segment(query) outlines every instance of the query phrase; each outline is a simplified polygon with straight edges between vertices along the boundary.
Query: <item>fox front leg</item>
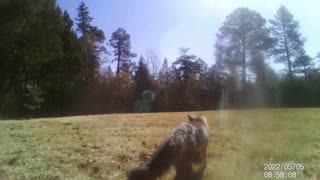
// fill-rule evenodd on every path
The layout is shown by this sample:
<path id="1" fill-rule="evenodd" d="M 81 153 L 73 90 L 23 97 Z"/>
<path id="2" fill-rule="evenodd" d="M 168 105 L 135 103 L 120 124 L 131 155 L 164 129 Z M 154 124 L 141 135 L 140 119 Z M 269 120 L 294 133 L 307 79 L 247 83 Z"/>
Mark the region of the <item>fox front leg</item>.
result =
<path id="1" fill-rule="evenodd" d="M 193 173 L 194 171 L 192 179 L 195 180 L 202 180 L 203 178 L 204 172 L 206 167 L 207 159 L 206 161 L 207 155 L 207 148 L 205 147 L 201 149 L 199 155 L 199 160 L 201 161 L 197 161 L 193 163 L 199 164 L 195 167 L 197 168 L 193 168 Z"/>

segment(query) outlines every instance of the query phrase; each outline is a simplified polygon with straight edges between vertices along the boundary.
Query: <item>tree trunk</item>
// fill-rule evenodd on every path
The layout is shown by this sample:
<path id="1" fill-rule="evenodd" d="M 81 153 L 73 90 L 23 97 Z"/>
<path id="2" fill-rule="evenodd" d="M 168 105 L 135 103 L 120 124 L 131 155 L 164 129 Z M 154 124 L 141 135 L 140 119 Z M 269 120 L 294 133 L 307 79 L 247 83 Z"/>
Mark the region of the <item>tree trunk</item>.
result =
<path id="1" fill-rule="evenodd" d="M 307 66 L 303 65 L 304 71 L 304 75 L 306 81 L 307 79 L 307 72 L 306 67 Z"/>
<path id="2" fill-rule="evenodd" d="M 120 71 L 120 60 L 121 56 L 120 47 L 119 46 L 121 45 L 118 45 L 118 54 L 117 67 L 116 75 L 118 75 Z"/>
<path id="3" fill-rule="evenodd" d="M 243 91 L 245 89 L 246 81 L 246 46 L 245 35 L 243 35 L 242 40 L 242 54 L 241 52 L 242 58 L 241 64 L 242 68 L 242 87 Z"/>
<path id="4" fill-rule="evenodd" d="M 284 35 L 285 45 L 286 56 L 288 65 L 289 75 L 291 82 L 293 78 L 292 72 L 291 65 L 289 50 L 288 46 L 287 35 L 286 27 L 283 22 L 282 25 L 284 34 L 282 35 Z"/>
<path id="5" fill-rule="evenodd" d="M 4 112 L 5 98 L 6 94 L 9 92 L 16 82 L 15 80 L 9 80 L 9 83 L 6 85 L 8 86 L 6 86 L 1 89 L 0 90 L 0 118 L 3 117 L 4 117 L 4 113 L 3 110 Z"/>
<path id="6" fill-rule="evenodd" d="M 292 81 L 293 77 L 292 73 L 291 64 L 289 52 L 287 43 L 287 39 L 285 35 L 285 44 L 286 54 L 288 66 L 290 80 Z"/>
<path id="7" fill-rule="evenodd" d="M 241 63 L 242 69 L 242 97 L 240 98 L 242 102 L 237 102 L 241 107 L 241 104 L 244 105 L 246 104 L 246 50 L 245 37 L 243 37 L 243 41 L 242 44 L 243 42 L 242 57 L 242 65 Z"/>
<path id="8" fill-rule="evenodd" d="M 246 56 L 242 57 L 242 88 L 244 91 L 246 84 L 246 57 L 244 57 Z"/>

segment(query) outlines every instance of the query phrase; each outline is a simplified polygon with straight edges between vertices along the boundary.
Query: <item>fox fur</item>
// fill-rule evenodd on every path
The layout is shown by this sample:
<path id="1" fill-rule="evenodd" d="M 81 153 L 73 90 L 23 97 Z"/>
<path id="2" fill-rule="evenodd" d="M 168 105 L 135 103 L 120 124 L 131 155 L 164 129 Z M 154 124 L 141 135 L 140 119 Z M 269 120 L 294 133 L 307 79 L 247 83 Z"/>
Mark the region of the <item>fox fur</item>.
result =
<path id="1" fill-rule="evenodd" d="M 166 172 L 171 166 L 175 166 L 176 174 L 174 180 L 201 180 L 203 176 L 204 171 L 206 167 L 206 162 L 208 139 L 208 125 L 205 116 L 195 117 L 188 115 L 189 122 L 184 122 L 177 126 L 170 134 L 160 146 L 149 160 L 144 164 L 140 166 L 129 171 L 128 176 L 128 180 L 155 180 Z M 194 166 L 199 167 L 195 170 Z"/>

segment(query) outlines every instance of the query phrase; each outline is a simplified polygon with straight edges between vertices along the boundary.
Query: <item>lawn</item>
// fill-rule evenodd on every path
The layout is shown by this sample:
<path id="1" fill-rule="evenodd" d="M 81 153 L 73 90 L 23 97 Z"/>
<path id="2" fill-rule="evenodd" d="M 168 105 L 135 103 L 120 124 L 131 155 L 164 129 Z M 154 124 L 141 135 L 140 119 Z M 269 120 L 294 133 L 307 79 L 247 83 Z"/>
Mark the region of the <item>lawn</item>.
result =
<path id="1" fill-rule="evenodd" d="M 111 180 L 126 179 L 126 171 L 130 168 L 137 166 L 149 158 L 152 153 L 172 129 L 186 119 L 187 112 L 178 113 L 123 114 L 79 116 L 56 118 L 47 118 L 27 120 L 12 120 L 0 121 L 0 179 L 106 179 Z M 271 109 L 269 110 L 239 110 L 217 111 L 189 112 L 195 115 L 203 114 L 207 117 L 210 131 L 210 141 L 208 147 L 208 162 L 205 174 L 205 179 L 212 180 L 238 180 L 264 179 L 264 163 L 300 163 L 304 165 L 304 170 L 295 171 L 297 175 L 296 179 L 320 179 L 320 109 Z M 174 173 L 170 173 L 160 179 L 171 179 Z"/>

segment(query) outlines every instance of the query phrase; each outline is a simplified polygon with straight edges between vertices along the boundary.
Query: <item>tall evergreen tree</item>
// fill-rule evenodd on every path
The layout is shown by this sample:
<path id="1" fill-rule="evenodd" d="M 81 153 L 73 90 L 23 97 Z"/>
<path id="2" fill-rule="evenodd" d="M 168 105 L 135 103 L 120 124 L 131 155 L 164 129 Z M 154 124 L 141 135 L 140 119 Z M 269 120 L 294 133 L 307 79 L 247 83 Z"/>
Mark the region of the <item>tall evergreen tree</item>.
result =
<path id="1" fill-rule="evenodd" d="M 89 9 L 84 2 L 81 2 L 78 8 L 77 9 L 78 13 L 78 17 L 75 19 L 78 21 L 77 26 L 77 31 L 81 33 L 82 36 L 84 36 L 88 33 L 89 33 L 91 27 L 91 23 L 93 19 L 89 14 Z"/>
<path id="2" fill-rule="evenodd" d="M 6 2 L 0 6 L 2 8 L 11 10 L 5 16 L 1 16 L 2 20 L 0 34 L 4 33 L 8 35 L 0 42 L 0 55 L 4 58 L 0 68 L 5 68 L 0 71 L 5 72 L 3 77 L 5 78 L 0 84 L 0 98 L 5 97 L 0 103 L 6 105 L 4 112 L 9 109 L 8 104 L 15 107 L 14 115 L 22 115 L 36 111 L 40 114 L 64 106 L 60 103 L 65 97 L 66 87 L 67 83 L 72 81 L 78 77 L 81 66 L 79 51 L 79 44 L 77 38 L 71 29 L 72 21 L 68 19 L 67 14 L 63 15 L 55 0 L 33 1 L 14 1 Z"/>
<path id="3" fill-rule="evenodd" d="M 173 81 L 171 70 L 168 64 L 168 61 L 166 57 L 163 62 L 163 64 L 159 71 L 157 79 L 157 83 L 158 87 L 156 95 L 156 101 L 157 107 L 159 111 L 169 111 L 169 101 L 170 90 L 171 84 Z"/>
<path id="4" fill-rule="evenodd" d="M 196 56 L 187 54 L 189 48 L 180 48 L 180 55 L 172 65 L 172 69 L 174 77 L 174 84 L 172 87 L 172 93 L 171 98 L 172 96 L 171 108 L 174 108 L 176 110 L 182 110 L 199 109 L 200 105 L 197 102 L 199 95 L 199 83 L 200 65 Z"/>
<path id="5" fill-rule="evenodd" d="M 163 64 L 159 72 L 158 76 L 158 80 L 160 87 L 167 89 L 168 89 L 169 85 L 170 82 L 172 77 L 171 76 L 170 67 L 169 67 L 167 58 L 165 58 L 163 62 Z"/>
<path id="6" fill-rule="evenodd" d="M 106 49 L 103 45 L 102 43 L 104 42 L 105 38 L 103 31 L 97 27 L 92 25 L 91 23 L 93 19 L 89 14 L 89 10 L 85 3 L 83 2 L 82 1 L 77 9 L 78 11 L 78 17 L 75 19 L 79 22 L 77 22 L 77 30 L 81 35 L 81 39 L 83 43 L 85 56 L 86 58 L 86 74 L 85 79 L 87 83 L 92 80 L 98 75 L 99 71 L 99 65 L 100 57 L 103 53 L 107 53 Z"/>
<path id="7" fill-rule="evenodd" d="M 46 112 L 53 114 L 58 113 L 62 115 L 68 111 L 66 108 L 72 106 L 73 95 L 76 94 L 75 91 L 79 91 L 80 89 L 76 89 L 75 85 L 81 78 L 84 74 L 84 60 L 85 58 L 83 53 L 81 50 L 81 42 L 77 37 L 76 32 L 72 31 L 73 22 L 70 18 L 69 14 L 65 11 L 62 16 L 64 26 L 63 31 L 61 35 L 61 45 L 63 53 L 62 59 L 57 59 L 53 61 L 46 66 L 46 73 L 51 77 L 48 79 L 44 79 L 43 86 L 46 90 L 45 96 L 46 102 Z"/>
<path id="8" fill-rule="evenodd" d="M 135 88 L 136 90 L 135 95 L 136 93 L 136 98 L 139 98 L 141 95 L 143 91 L 148 90 L 152 90 L 153 88 L 153 84 L 151 76 L 146 63 L 146 60 L 141 56 L 139 60 L 139 62 L 137 68 L 135 72 L 134 81 Z"/>
<path id="9" fill-rule="evenodd" d="M 130 34 L 128 34 L 124 28 L 118 28 L 112 35 L 111 39 L 109 41 L 110 45 L 114 48 L 113 53 L 113 54 L 115 58 L 113 61 L 113 62 L 117 62 L 117 67 L 116 74 L 117 76 L 120 72 L 120 70 L 122 70 L 128 73 L 129 73 L 132 63 L 131 59 L 134 57 L 136 57 L 136 54 L 132 52 L 131 51 L 131 47 Z"/>
<path id="10" fill-rule="evenodd" d="M 296 60 L 293 63 L 293 67 L 295 67 L 296 72 L 304 75 L 305 80 L 307 80 L 309 72 L 312 70 L 313 63 L 313 59 L 309 56 L 307 55 L 303 52 L 300 56 L 298 56 Z"/>
<path id="11" fill-rule="evenodd" d="M 241 102 L 245 103 L 246 95 L 247 72 L 247 68 L 250 64 L 250 62 L 255 60 L 253 54 L 266 52 L 270 48 L 272 44 L 272 40 L 269 36 L 269 31 L 266 26 L 266 21 L 258 12 L 251 10 L 247 8 L 237 8 L 227 17 L 219 31 L 217 35 L 216 49 L 217 65 L 221 66 L 223 63 L 229 70 L 229 74 L 234 74 L 234 76 L 237 76 L 237 67 L 239 66 L 241 70 L 241 86 L 240 88 L 242 92 L 241 98 L 242 98 Z"/>
<path id="12" fill-rule="evenodd" d="M 177 79 L 178 77 L 178 80 L 181 80 L 186 83 L 190 78 L 200 71 L 200 66 L 198 62 L 197 61 L 197 57 L 194 55 L 188 55 L 187 53 L 189 49 L 190 48 L 180 48 L 180 55 L 174 63 L 172 64 L 175 69 L 175 74 Z"/>
<path id="13" fill-rule="evenodd" d="M 250 56 L 253 51 L 259 51 L 268 49 L 271 45 L 271 40 L 269 37 L 269 32 L 266 26 L 266 20 L 262 18 L 260 14 L 255 11 L 251 10 L 247 8 L 238 8 L 231 13 L 226 19 L 219 31 L 217 35 L 218 40 L 217 41 L 216 48 L 219 47 L 225 49 L 230 52 L 231 60 L 240 65 L 241 66 L 242 82 L 243 88 L 247 80 L 247 74 L 246 69 L 248 65 L 248 60 L 255 60 Z"/>
<path id="14" fill-rule="evenodd" d="M 292 61 L 300 55 L 303 50 L 303 46 L 305 41 L 305 39 L 301 37 L 301 33 L 299 31 L 299 25 L 298 21 L 294 20 L 293 15 L 289 12 L 287 8 L 282 5 L 278 10 L 275 16 L 274 15 L 274 20 L 270 20 L 271 26 L 271 31 L 273 36 L 276 40 L 276 43 L 274 47 L 273 54 L 276 58 L 276 62 L 282 63 L 286 63 L 288 68 L 289 76 L 291 80 L 293 76 L 292 67 Z"/>

